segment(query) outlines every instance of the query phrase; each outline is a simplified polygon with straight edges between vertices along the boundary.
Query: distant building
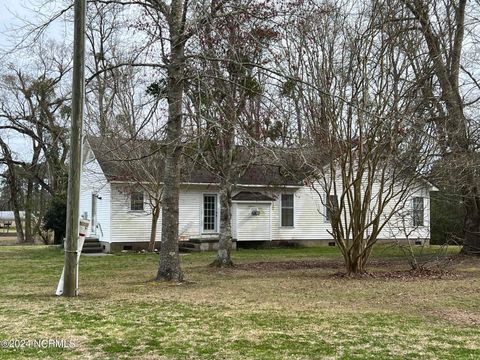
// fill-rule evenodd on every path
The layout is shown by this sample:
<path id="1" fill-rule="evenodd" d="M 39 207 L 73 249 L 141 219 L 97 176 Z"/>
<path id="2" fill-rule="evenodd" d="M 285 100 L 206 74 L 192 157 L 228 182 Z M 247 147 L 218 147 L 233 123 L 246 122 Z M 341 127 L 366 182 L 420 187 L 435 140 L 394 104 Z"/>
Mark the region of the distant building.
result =
<path id="1" fill-rule="evenodd" d="M 0 211 L 0 227 L 3 228 L 9 226 L 11 226 L 15 224 L 15 219 L 14 212 L 12 211 Z M 20 217 L 23 222 L 25 218 L 25 213 L 24 211 L 20 211 Z"/>

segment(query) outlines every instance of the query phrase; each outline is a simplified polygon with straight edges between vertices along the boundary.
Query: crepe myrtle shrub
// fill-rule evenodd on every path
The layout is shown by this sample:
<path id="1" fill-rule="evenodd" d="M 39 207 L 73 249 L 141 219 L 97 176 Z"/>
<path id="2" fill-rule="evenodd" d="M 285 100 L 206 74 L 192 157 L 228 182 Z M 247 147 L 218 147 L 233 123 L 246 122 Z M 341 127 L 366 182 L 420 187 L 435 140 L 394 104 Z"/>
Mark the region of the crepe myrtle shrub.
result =
<path id="1" fill-rule="evenodd" d="M 54 244 L 62 244 L 66 231 L 66 220 L 67 204 L 66 197 L 57 195 L 53 196 L 49 202 L 48 208 L 44 216 L 43 221 L 44 221 L 43 228 L 48 231 L 49 230 L 54 230 Z"/>

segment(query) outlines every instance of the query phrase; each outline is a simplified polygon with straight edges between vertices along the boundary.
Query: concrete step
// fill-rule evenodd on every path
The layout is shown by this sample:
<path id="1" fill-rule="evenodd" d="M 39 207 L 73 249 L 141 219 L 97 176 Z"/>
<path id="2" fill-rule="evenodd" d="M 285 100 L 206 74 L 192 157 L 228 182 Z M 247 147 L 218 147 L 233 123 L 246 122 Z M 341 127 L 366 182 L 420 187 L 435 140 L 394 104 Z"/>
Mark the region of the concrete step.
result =
<path id="1" fill-rule="evenodd" d="M 181 241 L 183 242 L 179 242 L 179 251 L 182 252 L 200 252 L 200 244 L 187 241 Z"/>
<path id="2" fill-rule="evenodd" d="M 103 253 L 102 248 L 96 249 L 98 248 L 92 249 L 94 248 L 83 248 L 82 251 L 82 253 Z"/>
<path id="3" fill-rule="evenodd" d="M 103 251 L 102 246 L 98 238 L 94 237 L 86 237 L 85 240 L 82 251 L 82 253 L 100 253 Z"/>
<path id="4" fill-rule="evenodd" d="M 102 247 L 100 243 L 96 244 L 84 244 L 83 248 L 85 248 L 92 249 L 97 248 L 101 249 Z"/>
<path id="5" fill-rule="evenodd" d="M 196 248 L 197 246 L 197 244 L 188 242 L 180 242 L 179 245 L 180 246 L 184 248 Z"/>

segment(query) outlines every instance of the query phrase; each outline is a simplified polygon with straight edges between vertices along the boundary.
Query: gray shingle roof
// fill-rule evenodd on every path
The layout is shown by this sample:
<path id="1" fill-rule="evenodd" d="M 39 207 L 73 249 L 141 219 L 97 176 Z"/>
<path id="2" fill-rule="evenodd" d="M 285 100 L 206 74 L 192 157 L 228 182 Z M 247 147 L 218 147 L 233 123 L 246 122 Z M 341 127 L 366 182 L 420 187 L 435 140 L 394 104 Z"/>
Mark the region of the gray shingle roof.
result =
<path id="1" fill-rule="evenodd" d="M 88 137 L 88 142 L 108 181 L 138 181 L 142 179 L 150 182 L 154 178 L 161 182 L 164 166 L 164 156 L 158 143 L 146 140 L 124 141 L 110 138 Z M 297 165 L 290 155 L 288 159 L 277 160 L 264 156 L 251 164 L 237 183 L 243 185 L 260 185 L 271 186 L 294 185 L 301 186 L 305 177 L 304 173 L 298 169 L 293 169 L 286 164 Z M 219 175 L 209 170 L 199 162 L 185 157 L 181 170 L 181 182 L 186 183 L 195 183 L 206 184 L 219 183 L 221 179 Z"/>

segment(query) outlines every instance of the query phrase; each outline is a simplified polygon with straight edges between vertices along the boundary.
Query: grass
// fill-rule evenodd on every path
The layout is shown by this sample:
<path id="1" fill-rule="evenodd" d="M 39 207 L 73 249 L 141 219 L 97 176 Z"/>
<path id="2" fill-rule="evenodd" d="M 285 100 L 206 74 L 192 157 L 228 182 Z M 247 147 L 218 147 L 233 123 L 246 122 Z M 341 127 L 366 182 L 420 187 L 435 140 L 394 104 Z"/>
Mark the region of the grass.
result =
<path id="1" fill-rule="evenodd" d="M 216 270 L 206 266 L 213 260 L 214 253 L 201 253 L 182 256 L 182 264 L 188 282 L 179 286 L 151 281 L 158 265 L 158 255 L 129 253 L 100 257 L 81 257 L 80 297 L 72 299 L 53 296 L 63 262 L 63 253 L 58 248 L 41 246 L 2 246 L 0 250 L 0 339 L 55 339 L 72 341 L 73 347 L 31 347 L 0 349 L 0 359 L 37 358 L 68 359 L 284 359 L 480 359 L 480 263 L 479 259 L 455 261 L 456 276 L 441 278 L 371 278 L 349 279 L 331 276 L 338 268 L 300 268 L 289 270 L 248 269 L 248 264 L 233 270 Z M 235 263 L 323 260 L 342 263 L 337 248 L 241 250 L 234 253 Z M 399 250 L 391 247 L 377 247 L 372 255 L 378 264 L 391 264 L 391 269 L 407 269 Z M 371 271 L 386 271 L 383 266 Z"/>

